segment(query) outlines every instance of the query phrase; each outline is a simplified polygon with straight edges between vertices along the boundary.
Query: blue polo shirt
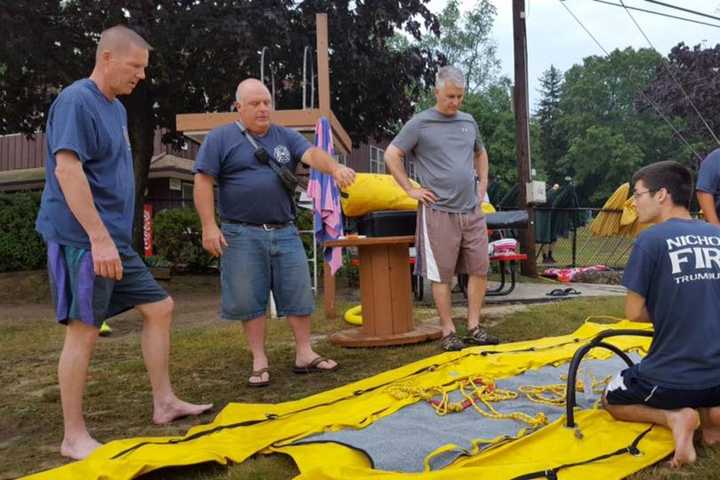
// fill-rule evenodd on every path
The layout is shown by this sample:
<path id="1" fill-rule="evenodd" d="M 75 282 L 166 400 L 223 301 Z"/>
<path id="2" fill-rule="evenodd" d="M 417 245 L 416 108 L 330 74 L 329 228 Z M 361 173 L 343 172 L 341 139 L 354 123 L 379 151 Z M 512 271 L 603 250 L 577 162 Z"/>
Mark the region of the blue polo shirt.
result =
<path id="1" fill-rule="evenodd" d="M 134 209 L 134 179 L 132 155 L 127 126 L 127 116 L 125 108 L 119 100 L 109 101 L 91 79 L 82 79 L 63 89 L 49 110 L 46 129 L 47 149 L 45 184 L 35 229 L 47 240 L 78 248 L 90 249 L 89 237 L 68 206 L 55 174 L 56 162 L 55 155 L 62 150 L 73 151 L 81 162 L 88 181 L 95 206 L 101 219 L 120 252 L 127 255 L 132 252 L 132 232 Z"/>
<path id="2" fill-rule="evenodd" d="M 220 216 L 223 221 L 245 222 L 258 224 L 271 223 L 284 223 L 294 219 L 291 199 L 278 175 L 268 166 L 257 160 L 254 155 L 255 149 L 234 122 L 212 130 L 205 139 L 200 149 L 193 169 L 194 173 L 202 173 L 216 178 L 219 190 L 218 203 Z M 269 153 L 280 163 L 286 165 L 293 173 L 302 156 L 311 145 L 301 134 L 291 129 L 272 124 L 265 136 L 253 136 L 257 143 Z"/>
<path id="3" fill-rule="evenodd" d="M 699 169 L 697 179 L 696 190 L 705 192 L 713 195 L 717 212 L 720 214 L 720 149 L 716 149 L 707 156 L 702 162 Z"/>
<path id="4" fill-rule="evenodd" d="M 657 385 L 669 388 L 693 390 L 711 388 L 720 385 L 720 279 L 720 227 L 696 220 L 672 219 L 647 229 L 638 236 L 624 272 L 623 284 L 629 289 L 645 298 L 647 308 L 654 327 L 654 337 L 648 354 L 638 365 L 639 375 Z"/>

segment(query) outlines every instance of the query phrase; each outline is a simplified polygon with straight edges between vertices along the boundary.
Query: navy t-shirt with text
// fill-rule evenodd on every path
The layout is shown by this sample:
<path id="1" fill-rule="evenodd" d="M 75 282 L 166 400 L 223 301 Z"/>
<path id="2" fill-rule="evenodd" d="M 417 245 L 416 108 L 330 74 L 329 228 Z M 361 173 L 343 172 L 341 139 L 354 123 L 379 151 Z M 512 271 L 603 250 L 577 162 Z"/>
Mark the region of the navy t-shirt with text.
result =
<path id="1" fill-rule="evenodd" d="M 129 256 L 132 251 L 132 232 L 134 208 L 134 184 L 133 163 L 127 125 L 127 116 L 125 108 L 119 100 L 108 100 L 91 79 L 82 79 L 63 89 L 49 110 L 47 122 L 47 152 L 45 182 L 36 228 L 45 240 L 79 248 L 90 249 L 89 237 L 68 206 L 55 174 L 57 152 L 64 150 L 74 152 L 80 161 L 89 184 L 94 204 L 101 219 L 120 252 Z"/>
<path id="2" fill-rule="evenodd" d="M 716 149 L 707 156 L 702 162 L 699 169 L 697 179 L 696 190 L 705 192 L 713 195 L 717 213 L 720 214 L 720 149 Z"/>
<path id="3" fill-rule="evenodd" d="M 720 293 L 720 227 L 696 220 L 671 219 L 647 229 L 638 236 L 624 273 L 623 285 L 644 298 L 655 332 L 650 350 L 639 366 L 639 376 L 655 384 L 668 388 L 693 390 L 710 388 L 720 385 Z"/>
<path id="4" fill-rule="evenodd" d="M 218 204 L 221 221 L 247 222 L 256 224 L 275 223 L 284 223 L 294 219 L 291 200 L 280 178 L 269 166 L 258 161 L 254 155 L 255 149 L 234 122 L 212 130 L 205 139 L 199 151 L 193 170 L 216 178 L 219 190 Z M 264 136 L 253 136 L 257 144 L 261 146 L 280 163 L 293 172 L 302 156 L 311 145 L 305 137 L 291 129 L 273 124 Z"/>

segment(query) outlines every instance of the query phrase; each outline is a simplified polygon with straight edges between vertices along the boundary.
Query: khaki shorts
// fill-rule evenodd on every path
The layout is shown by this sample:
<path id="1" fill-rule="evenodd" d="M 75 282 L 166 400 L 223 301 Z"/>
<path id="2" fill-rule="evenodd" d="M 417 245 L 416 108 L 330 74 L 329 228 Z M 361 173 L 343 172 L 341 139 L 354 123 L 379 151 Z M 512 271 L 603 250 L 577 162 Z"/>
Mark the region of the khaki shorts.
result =
<path id="1" fill-rule="evenodd" d="M 449 283 L 455 275 L 463 273 L 476 276 L 486 276 L 489 269 L 488 244 L 488 236 L 485 218 L 479 207 L 469 213 L 452 213 L 433 209 L 420 204 L 418 208 L 416 235 L 416 254 L 415 275 L 421 275 L 432 282 Z"/>

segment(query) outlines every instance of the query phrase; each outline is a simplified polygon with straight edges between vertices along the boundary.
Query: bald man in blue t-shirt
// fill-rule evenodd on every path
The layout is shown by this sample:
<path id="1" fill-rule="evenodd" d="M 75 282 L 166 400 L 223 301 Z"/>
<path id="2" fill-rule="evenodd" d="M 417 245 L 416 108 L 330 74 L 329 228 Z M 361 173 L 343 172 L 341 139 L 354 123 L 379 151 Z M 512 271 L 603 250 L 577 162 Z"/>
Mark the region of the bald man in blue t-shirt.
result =
<path id="1" fill-rule="evenodd" d="M 134 204 L 134 174 L 126 111 L 116 96 L 128 95 L 145 76 L 150 47 L 138 34 L 122 25 L 103 31 L 97 48 L 95 68 L 89 78 L 79 80 L 64 89 L 53 103 L 48 114 L 46 177 L 36 228 L 46 241 L 48 250 L 48 268 L 58 321 L 67 326 L 64 347 L 60 357 L 58 371 L 64 422 L 64 435 L 60 454 L 75 459 L 85 458 L 100 445 L 88 432 L 82 412 L 82 402 L 90 359 L 102 323 L 107 318 L 135 307 L 143 317 L 143 355 L 152 386 L 154 423 L 164 424 L 181 417 L 203 413 L 211 408 L 212 404 L 196 405 L 185 402 L 175 396 L 168 373 L 170 340 L 169 333 L 174 302 L 157 283 L 131 245 Z"/>
<path id="2" fill-rule="evenodd" d="M 195 166 L 195 204 L 202 222 L 204 248 L 221 261 L 221 318 L 242 322 L 253 358 L 253 366 L 247 382 L 249 387 L 266 387 L 271 381 L 265 345 L 266 311 L 271 290 L 276 301 L 278 316 L 286 316 L 294 334 L 296 346 L 294 372 L 301 373 L 334 371 L 338 363 L 315 353 L 310 342 L 310 315 L 314 309 L 307 258 L 294 221 L 293 191 L 289 191 L 278 172 L 283 168 L 292 173 L 299 162 L 331 175 L 340 187 L 348 186 L 354 179 L 354 171 L 336 162 L 324 151 L 311 145 L 299 132 L 271 123 L 272 100 L 269 91 L 260 80 L 246 79 L 238 85 L 235 104 L 238 111 L 238 122 L 218 127 L 209 133 L 199 152 Z M 218 198 L 221 227 L 217 225 L 215 218 L 214 184 L 218 183 Z"/>

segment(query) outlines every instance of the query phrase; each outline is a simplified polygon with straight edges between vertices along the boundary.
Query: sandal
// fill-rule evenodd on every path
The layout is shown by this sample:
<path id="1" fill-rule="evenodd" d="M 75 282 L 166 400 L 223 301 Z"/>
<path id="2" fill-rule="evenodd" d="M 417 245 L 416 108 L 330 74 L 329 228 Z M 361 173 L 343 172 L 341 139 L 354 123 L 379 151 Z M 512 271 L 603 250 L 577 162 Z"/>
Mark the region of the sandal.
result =
<path id="1" fill-rule="evenodd" d="M 247 385 L 254 388 L 265 387 L 270 384 L 269 372 L 269 368 L 265 367 L 258 370 L 252 370 L 250 377 L 247 382 Z M 268 373 L 268 380 L 256 382 L 251 381 L 250 378 L 257 377 L 262 378 L 263 373 Z"/>
<path id="2" fill-rule="evenodd" d="M 296 374 L 304 374 L 320 372 L 331 372 L 337 370 L 339 366 L 337 363 L 332 367 L 328 368 L 323 368 L 319 367 L 320 363 L 328 361 L 330 359 L 320 356 L 318 356 L 305 366 L 294 365 L 292 371 Z"/>

